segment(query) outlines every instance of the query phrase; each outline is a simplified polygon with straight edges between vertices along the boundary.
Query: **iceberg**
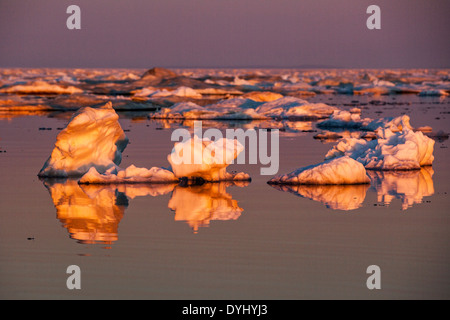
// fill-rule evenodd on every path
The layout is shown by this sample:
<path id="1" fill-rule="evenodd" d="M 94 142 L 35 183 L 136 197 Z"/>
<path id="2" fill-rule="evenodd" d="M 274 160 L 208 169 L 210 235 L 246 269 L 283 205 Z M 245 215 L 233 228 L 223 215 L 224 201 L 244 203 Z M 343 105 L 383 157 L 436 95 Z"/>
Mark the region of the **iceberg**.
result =
<path id="1" fill-rule="evenodd" d="M 20 84 L 1 89 L 0 92 L 4 93 L 23 94 L 69 94 L 80 93 L 84 91 L 74 86 L 66 86 L 62 85 L 52 84 L 42 81 L 37 81 L 27 84 Z"/>
<path id="2" fill-rule="evenodd" d="M 73 115 L 68 124 L 59 134 L 52 153 L 38 174 L 41 177 L 81 177 L 79 184 L 125 184 L 148 183 L 177 183 L 182 178 L 215 182 L 220 181 L 250 181 L 250 175 L 241 172 L 233 174 L 226 172 L 227 168 L 244 148 L 236 139 L 220 139 L 216 141 L 212 141 L 207 138 L 201 139 L 194 135 L 194 138 L 182 143 L 176 143 L 168 159 L 171 165 L 169 169 L 154 167 L 149 169 L 136 167 L 132 165 L 124 169 L 119 167 L 122 157 L 122 153 L 128 142 L 127 138 L 118 121 L 118 117 L 110 102 L 96 109 L 88 107 L 82 108 Z"/>
<path id="3" fill-rule="evenodd" d="M 199 93 L 194 89 L 189 87 L 181 86 L 174 90 L 169 90 L 165 89 L 159 90 L 153 87 L 147 87 L 137 90 L 131 92 L 137 97 L 149 97 L 153 98 L 170 97 L 174 96 L 177 97 L 188 97 L 196 99 L 201 99 L 203 95 Z"/>
<path id="4" fill-rule="evenodd" d="M 318 123 L 317 122 L 317 127 L 322 128 L 350 128 L 357 129 L 362 127 L 366 125 L 372 121 L 369 118 L 361 119 L 360 110 L 358 109 L 359 112 L 355 112 L 343 110 L 338 110 L 334 111 L 332 115 L 330 115 L 329 119 L 324 120 Z"/>
<path id="5" fill-rule="evenodd" d="M 160 111 L 150 115 L 151 118 L 156 119 L 204 119 L 215 118 L 220 114 L 218 112 L 211 110 L 203 106 L 200 106 L 192 102 L 181 102 L 174 105 L 170 108 L 162 108 Z"/>
<path id="6" fill-rule="evenodd" d="M 192 102 L 181 102 L 174 105 L 170 108 L 164 108 L 160 111 L 149 116 L 154 119 L 192 119 L 225 120 L 246 120 L 287 119 L 291 120 L 310 119 L 321 119 L 329 117 L 338 108 L 321 103 L 310 103 L 305 100 L 293 97 L 282 97 L 272 101 L 269 94 L 264 94 L 260 96 L 253 95 L 248 98 L 240 97 L 236 98 L 224 99 L 218 102 L 204 106 L 200 106 Z M 268 101 L 257 101 L 259 100 L 270 100 Z"/>
<path id="7" fill-rule="evenodd" d="M 415 170 L 420 169 L 420 167 L 432 165 L 434 158 L 433 152 L 435 141 L 419 131 L 415 132 L 405 127 L 403 131 L 394 132 L 389 129 L 380 129 L 376 131 L 377 139 L 369 141 L 363 139 L 347 138 L 342 139 L 326 154 L 325 159 L 327 160 L 344 156 L 348 156 L 363 164 L 366 169 L 379 170 Z"/>
<path id="8" fill-rule="evenodd" d="M 174 105 L 170 108 L 164 108 L 149 117 L 156 119 L 173 119 L 196 120 L 200 119 L 203 120 L 230 120 L 253 119 L 259 117 L 252 108 L 247 110 L 238 108 L 234 106 L 224 106 L 224 108 L 220 108 L 217 106 L 200 106 L 192 102 L 181 102 Z"/>
<path id="9" fill-rule="evenodd" d="M 266 102 L 273 101 L 279 99 L 283 97 L 284 96 L 278 93 L 267 91 L 254 91 L 245 94 L 241 97 L 246 98 L 259 102 Z"/>
<path id="10" fill-rule="evenodd" d="M 71 118 L 67 126 L 58 134 L 56 143 L 51 155 L 39 172 L 38 176 L 43 177 L 58 177 L 81 176 L 88 172 L 90 168 L 94 167 L 98 172 L 102 173 L 111 168 L 117 168 L 122 159 L 122 153 L 128 143 L 128 140 L 118 121 L 119 117 L 112 107 L 112 103 L 108 102 L 103 106 L 96 108 L 87 107 L 79 109 Z"/>
<path id="11" fill-rule="evenodd" d="M 161 78 L 166 79 L 173 78 L 179 76 L 174 71 L 167 69 L 159 67 L 155 67 L 148 70 L 143 74 L 142 73 L 141 79 L 150 78 Z"/>
<path id="12" fill-rule="evenodd" d="M 356 161 L 349 157 L 344 156 L 314 165 L 298 169 L 285 175 L 277 176 L 268 181 L 269 184 L 307 185 L 337 185 L 360 184 L 364 184 L 371 183 L 366 173 L 366 170 L 360 162 Z"/>
<path id="13" fill-rule="evenodd" d="M 213 141 L 207 138 L 202 139 L 194 135 L 194 137 L 184 142 L 175 143 L 171 153 L 167 157 L 175 176 L 179 178 L 198 179 L 202 179 L 209 182 L 226 181 L 243 181 L 250 180 L 250 175 L 243 173 L 231 174 L 225 170 L 243 150 L 245 148 L 235 139 L 231 139 L 223 138 Z"/>
<path id="14" fill-rule="evenodd" d="M 448 96 L 449 94 L 446 90 L 440 89 L 425 89 L 418 93 L 419 96 Z"/>
<path id="15" fill-rule="evenodd" d="M 217 88 L 209 87 L 207 88 L 201 88 L 195 89 L 195 91 L 203 96 L 203 95 L 208 96 L 224 96 L 241 95 L 244 93 L 241 91 L 230 88 Z M 204 82 L 207 83 L 207 81 Z"/>
<path id="16" fill-rule="evenodd" d="M 312 118 L 317 119 L 328 118 L 334 111 L 338 110 L 337 108 L 321 103 L 309 103 L 308 101 L 294 97 L 284 97 L 279 99 L 264 103 L 256 108 L 256 112 L 260 115 L 273 118 L 291 119 L 308 119 Z"/>
<path id="17" fill-rule="evenodd" d="M 198 93 L 196 90 L 189 87 L 181 86 L 172 92 L 172 95 L 176 96 L 185 97 L 189 97 L 197 99 L 201 99 L 202 98 L 202 94 Z"/>
<path id="18" fill-rule="evenodd" d="M 318 128 L 358 129 L 364 131 L 375 131 L 379 129 L 389 129 L 394 132 L 402 131 L 404 128 L 413 130 L 413 128 L 410 123 L 410 118 L 408 115 L 404 115 L 397 117 L 389 117 L 377 119 L 365 118 L 361 119 L 361 110 L 356 108 L 349 111 L 343 110 L 337 110 L 332 113 L 329 118 L 316 124 Z"/>
<path id="19" fill-rule="evenodd" d="M 394 132 L 398 132 L 404 130 L 402 129 L 407 129 L 412 130 L 413 128 L 410 123 L 410 117 L 407 115 L 396 117 L 391 117 L 376 119 L 374 120 L 366 119 L 364 124 L 361 127 L 362 130 L 369 131 L 375 131 L 379 129 L 388 129 Z"/>
<path id="20" fill-rule="evenodd" d="M 363 86 L 353 88 L 353 94 L 358 95 L 386 95 L 390 93 L 393 86 L 385 86 L 381 84 L 376 84 L 370 85 L 371 84 Z"/>

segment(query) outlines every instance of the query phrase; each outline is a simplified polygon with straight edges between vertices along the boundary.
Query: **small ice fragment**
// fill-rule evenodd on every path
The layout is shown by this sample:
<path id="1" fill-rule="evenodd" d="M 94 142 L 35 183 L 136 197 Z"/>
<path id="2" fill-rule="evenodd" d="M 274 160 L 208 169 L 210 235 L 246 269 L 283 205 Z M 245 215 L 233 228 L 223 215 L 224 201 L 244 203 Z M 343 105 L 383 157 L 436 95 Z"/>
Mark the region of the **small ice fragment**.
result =
<path id="1" fill-rule="evenodd" d="M 367 119 L 361 119 L 360 113 L 346 111 L 344 110 L 335 110 L 329 118 L 318 123 L 317 126 L 320 128 L 359 128 L 371 122 L 371 119 L 365 118 Z M 351 111 L 356 111 L 355 109 Z"/>
<path id="2" fill-rule="evenodd" d="M 122 169 L 117 170 L 113 168 L 100 175 L 94 166 L 80 179 L 79 184 L 117 184 L 146 183 L 171 183 L 180 181 L 171 171 L 163 168 L 153 167 L 150 169 L 142 168 L 138 168 L 132 165 L 127 168 L 122 170 Z"/>
<path id="3" fill-rule="evenodd" d="M 371 131 L 375 131 L 378 129 L 388 129 L 394 132 L 396 132 L 408 129 L 411 130 L 413 129 L 410 123 L 410 117 L 406 115 L 402 115 L 404 116 L 382 118 L 370 121 L 361 127 L 362 130 Z"/>
<path id="4" fill-rule="evenodd" d="M 448 96 L 449 94 L 446 90 L 432 89 L 425 89 L 418 93 L 419 96 Z"/>
<path id="5" fill-rule="evenodd" d="M 6 93 L 23 94 L 69 94 L 80 93 L 84 91 L 74 86 L 67 86 L 55 84 L 51 84 L 43 81 L 36 81 L 28 84 L 21 84 L 15 85 L 1 89 L 0 92 Z"/>

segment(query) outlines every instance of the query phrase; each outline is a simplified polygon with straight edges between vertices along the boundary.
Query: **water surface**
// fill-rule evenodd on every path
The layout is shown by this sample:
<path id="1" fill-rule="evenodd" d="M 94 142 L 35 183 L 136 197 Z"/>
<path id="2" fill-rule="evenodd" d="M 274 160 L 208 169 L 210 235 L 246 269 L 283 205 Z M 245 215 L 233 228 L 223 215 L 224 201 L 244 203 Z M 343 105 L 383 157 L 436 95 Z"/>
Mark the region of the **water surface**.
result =
<path id="1" fill-rule="evenodd" d="M 266 183 L 271 177 L 259 175 L 260 165 L 234 165 L 229 169 L 248 172 L 253 178 L 249 184 L 208 184 L 200 186 L 152 185 L 81 186 L 70 180 L 39 180 L 37 174 L 51 152 L 58 132 L 65 126 L 71 112 L 5 117 L 0 119 L 0 199 L 0 297 L 4 299 L 18 298 L 31 299 L 117 299 L 433 299 L 450 298 L 450 281 L 447 273 L 450 262 L 450 228 L 449 207 L 450 177 L 448 140 L 436 141 L 434 165 L 419 171 L 394 173 L 370 172 L 371 184 L 366 186 L 272 187 Z M 130 141 L 120 166 L 167 166 L 167 156 L 172 148 L 171 131 L 188 123 L 165 124 L 133 112 L 121 113 L 119 120 Z M 435 130 L 449 131 L 449 101 L 441 98 L 420 98 L 415 95 L 385 96 L 378 98 L 391 104 L 367 104 L 363 116 L 397 116 L 403 113 L 410 115 L 413 126 L 431 126 Z M 313 130 L 283 131 L 280 137 L 280 173 L 287 173 L 297 168 L 320 162 L 333 143 L 313 139 L 319 131 L 313 123 L 286 124 L 286 128 L 305 126 Z M 368 102 L 374 98 L 363 96 L 319 95 L 309 100 L 339 105 Z M 66 268 L 74 263 L 82 269 L 82 290 L 68 290 Z M 368 290 L 366 268 L 371 265 L 381 266 L 382 290 Z M 210 123 L 219 128 L 242 127 L 242 123 Z"/>

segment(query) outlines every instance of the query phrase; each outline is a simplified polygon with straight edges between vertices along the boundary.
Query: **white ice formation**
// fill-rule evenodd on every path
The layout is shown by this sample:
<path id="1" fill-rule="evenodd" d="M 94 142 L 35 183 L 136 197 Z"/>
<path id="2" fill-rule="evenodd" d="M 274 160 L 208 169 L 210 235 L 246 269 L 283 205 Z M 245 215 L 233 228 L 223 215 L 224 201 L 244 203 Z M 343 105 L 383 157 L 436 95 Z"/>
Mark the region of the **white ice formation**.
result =
<path id="1" fill-rule="evenodd" d="M 176 144 L 168 158 L 172 168 L 168 169 L 153 167 L 149 169 L 136 167 L 132 165 L 125 169 L 119 168 L 122 158 L 122 153 L 128 142 L 127 138 L 118 121 L 118 116 L 112 107 L 112 103 L 108 103 L 98 108 L 83 107 L 73 115 L 66 128 L 60 132 L 51 155 L 38 174 L 41 177 L 81 177 L 79 182 L 83 184 L 156 183 L 164 183 L 177 182 L 182 178 L 196 179 L 200 178 L 206 181 L 240 181 L 250 180 L 249 176 L 244 173 L 233 174 L 226 172 L 226 168 L 238 155 L 244 148 L 236 139 L 221 139 L 214 142 L 206 138 L 201 140 L 196 136 L 188 141 Z"/>
<path id="2" fill-rule="evenodd" d="M 48 83 L 44 81 L 36 81 L 26 84 L 20 84 L 14 85 L 1 89 L 0 92 L 4 93 L 25 94 L 69 94 L 80 93 L 84 91 L 73 86 L 54 84 Z"/>
<path id="3" fill-rule="evenodd" d="M 150 169 L 136 167 L 133 164 L 125 169 L 112 168 L 104 173 L 102 174 L 97 171 L 95 167 L 92 167 L 79 181 L 80 184 L 122 184 L 145 183 L 175 183 L 179 181 L 171 171 L 163 168 L 153 167 Z"/>
<path id="4" fill-rule="evenodd" d="M 336 185 L 359 184 L 365 184 L 370 182 L 363 165 L 359 162 L 354 160 L 345 156 L 323 162 L 319 164 L 298 169 L 290 173 L 272 178 L 268 184 L 313 185 Z"/>
<path id="5" fill-rule="evenodd" d="M 317 119 L 323 119 L 328 117 L 338 108 L 321 103 L 310 103 L 305 100 L 293 97 L 283 97 L 273 100 L 267 93 L 259 97 L 254 95 L 247 99 L 242 97 L 222 100 L 216 103 L 204 106 L 200 106 L 192 102 L 185 102 L 176 104 L 170 108 L 163 108 L 162 110 L 151 115 L 151 118 L 158 119 L 233 119 L 237 120 L 242 119 L 304 119 L 312 118 Z"/>
<path id="6" fill-rule="evenodd" d="M 176 177 L 192 179 L 200 178 L 206 181 L 212 182 L 223 181 L 245 181 L 250 180 L 250 175 L 243 173 L 231 174 L 225 170 L 239 154 L 243 150 L 243 146 L 236 139 L 232 140 L 226 138 L 222 138 L 216 141 L 205 138 L 202 139 L 195 136 L 187 141 L 176 143 L 171 153 L 167 158 Z"/>
<path id="7" fill-rule="evenodd" d="M 395 132 L 389 129 L 379 129 L 376 131 L 377 139 L 369 141 L 363 139 L 351 138 L 346 138 L 342 139 L 326 154 L 325 159 L 331 159 L 344 156 L 348 156 L 363 164 L 366 169 L 381 170 L 417 170 L 424 166 L 432 165 L 434 158 L 433 152 L 435 141 L 419 131 L 415 132 L 407 128 L 403 128 L 403 130 Z"/>
<path id="8" fill-rule="evenodd" d="M 54 149 L 38 175 L 42 177 L 58 177 L 81 176 L 88 172 L 90 168 L 94 167 L 98 172 L 102 173 L 111 168 L 116 168 L 121 163 L 123 151 L 128 144 L 128 140 L 118 121 L 118 116 L 110 102 L 99 108 L 84 107 L 74 113 L 67 126 L 58 134 Z"/>

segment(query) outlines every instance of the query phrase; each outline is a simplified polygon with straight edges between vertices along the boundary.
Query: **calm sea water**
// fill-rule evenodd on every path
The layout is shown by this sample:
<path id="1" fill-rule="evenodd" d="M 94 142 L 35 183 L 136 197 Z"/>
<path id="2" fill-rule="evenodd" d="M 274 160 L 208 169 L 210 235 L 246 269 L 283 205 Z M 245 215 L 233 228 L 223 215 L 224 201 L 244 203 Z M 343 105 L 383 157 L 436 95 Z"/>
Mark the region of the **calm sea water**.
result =
<path id="1" fill-rule="evenodd" d="M 434 167 L 411 173 L 371 174 L 373 184 L 366 186 L 276 189 L 266 183 L 271 177 L 259 175 L 260 165 L 233 165 L 230 169 L 250 173 L 253 179 L 248 185 L 207 185 L 195 187 L 167 186 L 128 186 L 80 187 L 75 181 L 40 181 L 36 175 L 50 154 L 59 130 L 67 124 L 69 113 L 0 118 L 0 259 L 0 297 L 4 299 L 326 299 L 450 299 L 450 279 L 447 272 L 450 261 L 450 222 L 449 209 L 450 177 L 448 140 L 436 142 Z M 122 162 L 123 167 L 133 164 L 144 167 L 167 166 L 167 155 L 172 149 L 171 133 L 179 124 L 165 128 L 159 123 L 129 113 L 120 115 L 120 122 L 130 140 Z M 435 130 L 449 131 L 449 100 L 406 95 L 381 97 L 388 105 L 367 104 L 362 115 L 374 117 L 408 114 L 414 127 L 429 125 Z M 317 132 L 299 132 L 280 136 L 280 173 L 286 173 L 300 167 L 320 162 L 334 143 L 324 143 L 313 138 Z M 321 95 L 309 100 L 341 105 L 356 100 L 366 102 L 374 98 Z M 381 290 L 368 290 L 366 268 L 375 264 L 381 268 Z M 77 264 L 81 270 L 81 290 L 68 290 L 66 268 Z M 223 122 L 222 128 L 240 125 Z"/>

